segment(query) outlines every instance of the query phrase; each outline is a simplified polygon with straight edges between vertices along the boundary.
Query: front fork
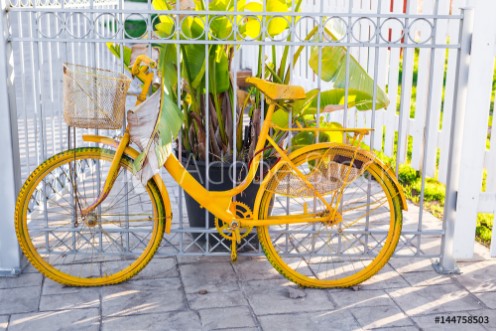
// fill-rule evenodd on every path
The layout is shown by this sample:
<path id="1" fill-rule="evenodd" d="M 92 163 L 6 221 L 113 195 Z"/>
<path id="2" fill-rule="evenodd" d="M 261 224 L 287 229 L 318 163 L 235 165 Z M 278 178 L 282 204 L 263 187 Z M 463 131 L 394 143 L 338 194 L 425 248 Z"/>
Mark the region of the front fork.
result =
<path id="1" fill-rule="evenodd" d="M 118 175 L 120 167 L 120 162 L 125 150 L 129 143 L 130 139 L 130 135 L 128 130 L 126 129 L 125 133 L 120 142 L 114 156 L 102 190 L 96 201 L 86 208 L 81 210 L 81 216 L 84 218 L 94 211 L 97 207 L 99 205 L 105 200 L 113 186 Z"/>

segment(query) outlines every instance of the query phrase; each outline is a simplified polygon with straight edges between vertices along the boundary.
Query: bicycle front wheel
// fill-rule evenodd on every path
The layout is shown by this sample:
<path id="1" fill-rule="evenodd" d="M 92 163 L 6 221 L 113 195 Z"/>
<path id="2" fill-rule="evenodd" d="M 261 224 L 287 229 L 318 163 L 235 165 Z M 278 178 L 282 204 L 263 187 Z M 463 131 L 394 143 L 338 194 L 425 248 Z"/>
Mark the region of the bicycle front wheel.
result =
<path id="1" fill-rule="evenodd" d="M 63 152 L 48 159 L 32 172 L 22 188 L 17 200 L 15 225 L 19 243 L 28 260 L 44 275 L 60 283 L 73 286 L 95 286 L 115 284 L 128 279 L 140 271 L 150 260 L 157 249 L 163 236 L 165 215 L 164 207 L 158 187 L 152 179 L 145 187 L 138 183 L 131 182 L 132 176 L 131 168 L 133 160 L 125 155 L 121 160 L 120 169 L 115 183 L 106 199 L 91 213 L 85 218 L 81 218 L 81 210 L 92 204 L 100 194 L 112 160 L 114 155 L 114 151 L 98 148 L 80 148 Z"/>
<path id="2" fill-rule="evenodd" d="M 266 219 L 276 215 L 279 221 L 283 220 L 285 215 L 292 217 L 318 217 L 324 221 L 259 227 L 258 232 L 261 245 L 269 261 L 282 275 L 301 286 L 325 288 L 353 286 L 369 278 L 380 270 L 393 254 L 401 232 L 402 216 L 401 199 L 394 183 L 377 160 L 371 159 L 371 155 L 346 145 L 336 145 L 330 148 L 318 148 L 294 157 L 293 162 L 313 188 L 309 188 L 301 178 L 289 165 L 284 165 L 266 180 L 258 214 L 259 219 Z M 337 212 L 329 211 L 318 194 L 334 207 Z"/>

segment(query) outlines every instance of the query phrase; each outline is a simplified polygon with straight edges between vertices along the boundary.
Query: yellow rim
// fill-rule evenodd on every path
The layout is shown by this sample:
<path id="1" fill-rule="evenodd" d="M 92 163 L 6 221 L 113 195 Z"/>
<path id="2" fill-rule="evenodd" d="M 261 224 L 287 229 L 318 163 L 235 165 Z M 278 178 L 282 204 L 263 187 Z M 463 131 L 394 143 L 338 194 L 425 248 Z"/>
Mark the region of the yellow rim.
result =
<path id="1" fill-rule="evenodd" d="M 161 221 L 155 221 L 153 227 L 150 239 L 145 249 L 137 259 L 125 268 L 111 275 L 97 278 L 88 278 L 78 277 L 58 270 L 45 260 L 37 251 L 33 244 L 28 231 L 27 218 L 27 212 L 29 200 L 37 186 L 43 178 L 53 170 L 71 160 L 78 159 L 99 159 L 111 162 L 113 155 L 113 151 L 97 148 L 81 148 L 76 150 L 66 151 L 56 155 L 47 160 L 35 169 L 23 186 L 17 199 L 15 223 L 17 235 L 21 248 L 30 262 L 42 273 L 53 280 L 63 284 L 74 286 L 99 286 L 119 283 L 130 278 L 143 269 L 153 256 L 159 245 L 163 236 L 164 222 L 164 208 L 159 191 L 156 185 L 153 181 L 149 181 L 146 188 L 149 195 L 153 209 L 153 219 Z M 131 170 L 130 163 L 133 161 L 128 157 L 123 157 L 121 161 L 121 166 Z"/>
<path id="2" fill-rule="evenodd" d="M 259 227 L 258 233 L 262 247 L 270 263 L 284 276 L 290 280 L 302 286 L 309 287 L 327 288 L 338 287 L 347 287 L 355 285 L 364 281 L 378 272 L 387 262 L 393 253 L 399 240 L 401 229 L 402 217 L 399 193 L 393 182 L 389 180 L 389 176 L 381 164 L 374 160 L 366 169 L 381 185 L 382 189 L 386 196 L 390 211 L 389 220 L 389 230 L 381 250 L 366 267 L 350 275 L 341 278 L 330 280 L 320 279 L 309 277 L 295 270 L 282 258 L 273 244 L 271 238 L 269 231 L 269 226 Z M 259 219 L 263 219 L 267 217 L 269 211 L 272 198 L 274 194 L 268 187 L 272 181 L 271 178 L 267 178 L 261 188 L 264 193 L 260 200 Z M 297 155 L 292 161 L 296 164 L 306 159 L 305 156 L 309 153 L 319 153 L 323 154 L 330 149 L 314 149 L 302 154 Z M 334 147 L 341 152 L 349 154 L 355 151 L 352 147 L 342 145 Z M 357 160 L 365 160 L 369 158 L 358 153 Z M 271 174 L 271 176 L 277 176 L 277 172 Z"/>

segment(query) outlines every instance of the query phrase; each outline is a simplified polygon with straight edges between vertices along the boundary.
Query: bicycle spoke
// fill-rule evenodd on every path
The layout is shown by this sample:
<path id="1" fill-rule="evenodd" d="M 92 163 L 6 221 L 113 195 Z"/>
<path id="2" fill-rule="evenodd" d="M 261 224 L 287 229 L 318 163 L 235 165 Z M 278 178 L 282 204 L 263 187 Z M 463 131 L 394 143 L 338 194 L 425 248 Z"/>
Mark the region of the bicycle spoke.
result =
<path id="1" fill-rule="evenodd" d="M 53 277 L 50 270 L 55 270 L 71 277 L 71 281 L 87 280 L 87 284 L 106 284 L 107 279 L 114 278 L 122 271 L 127 270 L 137 272 L 149 258 L 139 260 L 139 256 L 151 256 L 160 243 L 155 238 L 163 233 L 156 230 L 163 227 L 165 215 L 156 212 L 163 209 L 156 207 L 149 185 L 138 192 L 132 185 L 126 172 L 130 169 L 130 162 L 122 164 L 113 188 L 97 208 L 84 217 L 79 216 L 80 209 L 93 203 L 100 195 L 105 177 L 113 157 L 109 152 L 93 148 L 86 148 L 87 153 L 63 152 L 65 159 L 55 167 L 39 176 L 39 180 L 33 184 L 36 188 L 31 196 L 27 197 L 29 207 L 25 213 L 26 238 L 31 241 L 33 249 L 32 258 L 46 261 L 49 266 L 45 267 L 49 277 Z M 78 217 L 74 220 L 74 211 L 77 200 L 81 204 L 78 208 Z M 74 180 L 70 180 L 69 167 L 73 167 Z M 127 184 L 130 189 L 124 190 Z M 140 262 L 133 265 L 134 260 Z M 150 250 L 152 243 L 155 248 Z"/>
<path id="2" fill-rule="evenodd" d="M 312 222 L 293 223 L 268 226 L 259 231 L 261 242 L 267 254 L 278 256 L 269 258 L 276 268 L 284 271 L 284 275 L 297 283 L 308 286 L 326 286 L 342 285 L 363 280 L 366 270 L 376 270 L 372 267 L 378 263 L 384 251 L 391 255 L 394 246 L 385 245 L 385 239 L 394 223 L 392 200 L 398 199 L 398 193 L 390 195 L 382 180 L 389 177 L 383 175 L 373 162 L 363 161 L 356 163 L 360 168 L 355 169 L 348 166 L 340 166 L 337 162 L 354 159 L 353 153 L 340 155 L 338 150 L 322 148 L 319 153 L 308 152 L 297 157 L 294 161 L 300 171 L 310 178 L 315 178 L 315 188 L 326 201 L 337 209 L 329 210 L 321 198 L 312 198 L 310 190 L 306 190 L 304 198 L 287 192 L 290 183 L 297 183 L 299 179 L 295 178 L 285 179 L 284 176 L 295 176 L 292 171 L 283 169 L 273 176 L 277 178 L 269 181 L 262 200 L 265 204 L 260 209 L 259 218 L 283 220 L 288 215 L 293 219 L 298 217 L 303 218 L 313 218 Z M 338 187 L 319 182 L 318 179 L 340 182 Z M 269 201 L 276 201 L 271 207 Z M 324 155 L 329 158 L 324 163 Z M 320 215 L 329 215 L 327 218 Z"/>

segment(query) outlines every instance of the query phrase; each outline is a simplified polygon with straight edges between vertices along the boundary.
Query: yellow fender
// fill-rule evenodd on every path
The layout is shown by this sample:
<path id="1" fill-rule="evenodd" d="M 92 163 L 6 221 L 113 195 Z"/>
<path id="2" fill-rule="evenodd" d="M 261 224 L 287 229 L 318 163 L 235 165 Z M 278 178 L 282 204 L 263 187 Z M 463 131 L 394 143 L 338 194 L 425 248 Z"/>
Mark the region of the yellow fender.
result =
<path id="1" fill-rule="evenodd" d="M 163 204 L 165 209 L 166 217 L 165 231 L 168 235 L 171 230 L 172 216 L 173 218 L 172 211 L 169 195 L 160 174 L 155 174 L 151 180 L 154 180 L 160 192 Z M 115 148 L 119 147 L 119 142 L 111 138 L 103 136 L 93 135 L 83 135 L 83 141 L 88 142 L 92 142 L 111 146 Z M 124 151 L 124 154 L 134 159 L 136 159 L 140 153 L 135 149 L 129 146 L 127 146 Z"/>
<path id="2" fill-rule="evenodd" d="M 373 161 L 381 168 L 391 181 L 397 194 L 400 196 L 402 209 L 406 211 L 408 208 L 405 195 L 402 188 L 397 179 L 393 171 L 387 167 L 385 165 L 374 153 L 360 149 L 357 158 Z M 327 143 L 318 143 L 303 147 L 289 154 L 288 156 L 291 160 L 303 154 L 316 149 L 329 148 L 337 148 L 348 151 L 350 153 L 354 153 L 358 147 L 339 143 L 325 142 Z M 255 201 L 253 214 L 255 220 L 257 220 L 260 205 L 263 194 L 273 174 L 277 172 L 283 164 L 282 163 L 278 163 L 271 169 L 264 179 L 257 194 L 256 200 Z"/>

